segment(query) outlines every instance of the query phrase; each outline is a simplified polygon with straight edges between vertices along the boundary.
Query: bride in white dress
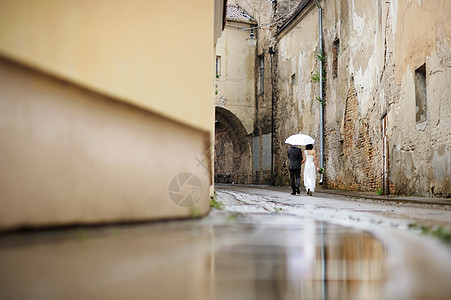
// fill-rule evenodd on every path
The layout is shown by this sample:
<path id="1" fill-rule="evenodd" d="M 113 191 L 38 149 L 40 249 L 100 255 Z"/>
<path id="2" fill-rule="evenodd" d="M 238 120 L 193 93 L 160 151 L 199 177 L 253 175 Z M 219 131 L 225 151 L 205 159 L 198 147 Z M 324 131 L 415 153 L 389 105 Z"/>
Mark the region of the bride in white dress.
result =
<path id="1" fill-rule="evenodd" d="M 316 153 L 314 149 L 313 151 L 313 146 L 313 144 L 306 145 L 306 150 L 304 151 L 304 155 L 302 163 L 304 163 L 305 161 L 303 178 L 304 180 L 304 185 L 307 191 L 307 195 L 313 196 L 314 190 L 315 192 L 316 179 L 316 175 L 319 170 L 318 163 L 317 164 Z"/>

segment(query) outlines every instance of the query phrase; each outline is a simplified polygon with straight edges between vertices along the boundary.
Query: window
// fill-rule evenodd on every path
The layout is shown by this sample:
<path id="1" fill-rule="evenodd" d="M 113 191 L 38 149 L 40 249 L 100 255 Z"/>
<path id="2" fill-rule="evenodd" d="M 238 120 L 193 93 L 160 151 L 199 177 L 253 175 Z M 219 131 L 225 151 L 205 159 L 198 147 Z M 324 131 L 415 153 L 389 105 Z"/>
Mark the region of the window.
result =
<path id="1" fill-rule="evenodd" d="M 332 64 L 332 74 L 333 78 L 336 78 L 338 75 L 338 63 L 339 47 L 339 40 L 337 37 L 334 42 L 332 48 L 333 61 Z"/>
<path id="2" fill-rule="evenodd" d="M 426 125 L 427 117 L 427 93 L 426 70 L 426 64 L 422 65 L 422 66 L 415 70 L 415 92 L 416 114 L 416 125 L 418 130 L 424 130 Z"/>
<path id="3" fill-rule="evenodd" d="M 258 92 L 259 94 L 263 94 L 264 92 L 264 56 L 262 55 L 260 56 L 259 57 L 259 73 L 258 82 L 259 80 L 258 87 Z"/>
<path id="4" fill-rule="evenodd" d="M 338 156 L 344 156 L 344 140 L 342 139 L 339 140 L 338 149 Z"/>
<path id="5" fill-rule="evenodd" d="M 221 75 L 221 56 L 216 56 L 216 78 L 219 78 Z"/>
<path id="6" fill-rule="evenodd" d="M 296 77 L 294 73 L 291 77 L 291 81 L 290 98 L 293 100 L 291 101 L 295 101 L 295 91 L 296 81 Z"/>

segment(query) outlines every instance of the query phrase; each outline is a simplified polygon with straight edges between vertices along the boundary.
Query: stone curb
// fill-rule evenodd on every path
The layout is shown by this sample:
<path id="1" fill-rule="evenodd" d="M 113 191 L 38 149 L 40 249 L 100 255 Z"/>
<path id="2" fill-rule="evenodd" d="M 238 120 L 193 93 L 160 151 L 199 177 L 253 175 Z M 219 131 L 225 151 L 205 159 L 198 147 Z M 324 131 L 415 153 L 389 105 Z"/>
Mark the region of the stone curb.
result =
<path id="1" fill-rule="evenodd" d="M 422 197 L 405 196 L 389 195 L 380 195 L 362 192 L 356 192 L 335 190 L 331 190 L 327 189 L 317 188 L 317 193 L 322 193 L 338 195 L 350 197 L 362 198 L 367 199 L 383 201 L 398 202 L 402 202 L 420 204 L 427 204 L 440 205 L 451 206 L 451 199 L 442 198 Z"/>
<path id="2" fill-rule="evenodd" d="M 316 193 L 321 193 L 342 196 L 374 200 L 392 202 L 401 202 L 419 204 L 440 205 L 447 206 L 451 206 L 451 199 L 443 198 L 421 197 L 408 196 L 388 195 L 380 195 L 380 196 L 375 193 L 352 191 L 346 191 L 327 189 L 316 187 Z M 224 186 L 240 186 L 258 188 L 265 188 L 275 190 L 281 190 L 290 189 L 290 187 L 286 186 L 257 185 L 235 184 L 216 184 L 214 185 L 219 187 Z"/>

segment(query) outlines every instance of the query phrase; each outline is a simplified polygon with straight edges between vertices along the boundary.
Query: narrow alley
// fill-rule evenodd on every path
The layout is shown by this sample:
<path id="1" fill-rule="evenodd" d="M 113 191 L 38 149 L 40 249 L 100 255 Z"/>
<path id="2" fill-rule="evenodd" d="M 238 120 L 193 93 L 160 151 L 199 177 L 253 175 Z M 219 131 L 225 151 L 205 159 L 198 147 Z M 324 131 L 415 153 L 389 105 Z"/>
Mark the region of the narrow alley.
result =
<path id="1" fill-rule="evenodd" d="M 358 198 L 349 198 L 318 192 L 313 197 L 305 195 L 291 196 L 286 188 L 255 186 L 217 185 L 216 206 L 206 218 L 116 226 L 75 228 L 3 235 L 0 240 L 0 298 L 5 299 L 447 299 L 451 291 L 451 256 L 450 245 L 430 236 L 421 234 L 412 225 L 449 228 L 451 221 L 451 207 L 447 205 L 384 202 Z"/>

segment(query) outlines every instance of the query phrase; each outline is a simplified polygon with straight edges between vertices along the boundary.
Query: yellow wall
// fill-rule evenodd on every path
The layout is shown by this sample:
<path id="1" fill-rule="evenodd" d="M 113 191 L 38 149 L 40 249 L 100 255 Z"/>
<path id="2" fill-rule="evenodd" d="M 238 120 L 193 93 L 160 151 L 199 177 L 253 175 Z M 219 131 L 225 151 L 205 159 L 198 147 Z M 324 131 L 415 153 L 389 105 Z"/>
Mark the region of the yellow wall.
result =
<path id="1" fill-rule="evenodd" d="M 129 221 L 138 221 L 188 216 L 193 213 L 205 214 L 209 208 L 209 189 L 211 182 L 208 170 L 199 165 L 199 160 L 208 166 L 209 160 L 202 152 L 209 146 L 210 134 L 180 124 L 157 115 L 36 72 L 0 58 L 0 228 L 12 228 L 18 226 L 32 226 Z M 173 179 L 180 174 L 188 172 L 199 179 L 202 192 L 195 205 L 196 213 L 193 206 L 176 205 L 171 197 L 170 191 L 176 191 L 170 185 Z M 188 190 L 182 189 L 179 194 L 187 195 Z"/>
<path id="2" fill-rule="evenodd" d="M 43 226 L 138 221 L 205 215 L 209 209 L 209 199 L 212 192 L 212 149 L 214 134 L 214 62 L 215 44 L 222 27 L 222 16 L 223 0 L 169 0 L 165 1 L 143 0 L 85 0 L 77 1 L 55 0 L 0 0 L 0 230 L 25 226 Z M 199 179 L 181 186 L 181 190 L 174 192 L 173 181 L 186 175 Z M 195 196 L 197 203 L 187 206 L 176 202 L 183 196 Z"/>
<path id="3" fill-rule="evenodd" d="M 0 54 L 40 69 L 102 93 L 145 108 L 206 131 L 211 131 L 213 120 L 213 86 L 214 2 L 207 0 L 167 0 L 163 1 L 135 0 L 83 0 L 79 1 L 65 0 L 0 0 Z"/>
<path id="4" fill-rule="evenodd" d="M 254 77 L 255 59 L 255 47 L 250 47 L 246 40 L 249 36 L 250 31 L 246 30 L 238 30 L 238 28 L 256 26 L 244 23 L 228 21 L 223 33 L 216 46 L 216 55 L 221 57 L 221 75 L 216 79 L 216 83 L 218 92 L 215 97 L 215 105 L 222 107 L 232 112 L 243 124 L 248 134 L 252 133 L 254 129 L 255 117 L 255 81 Z"/>

